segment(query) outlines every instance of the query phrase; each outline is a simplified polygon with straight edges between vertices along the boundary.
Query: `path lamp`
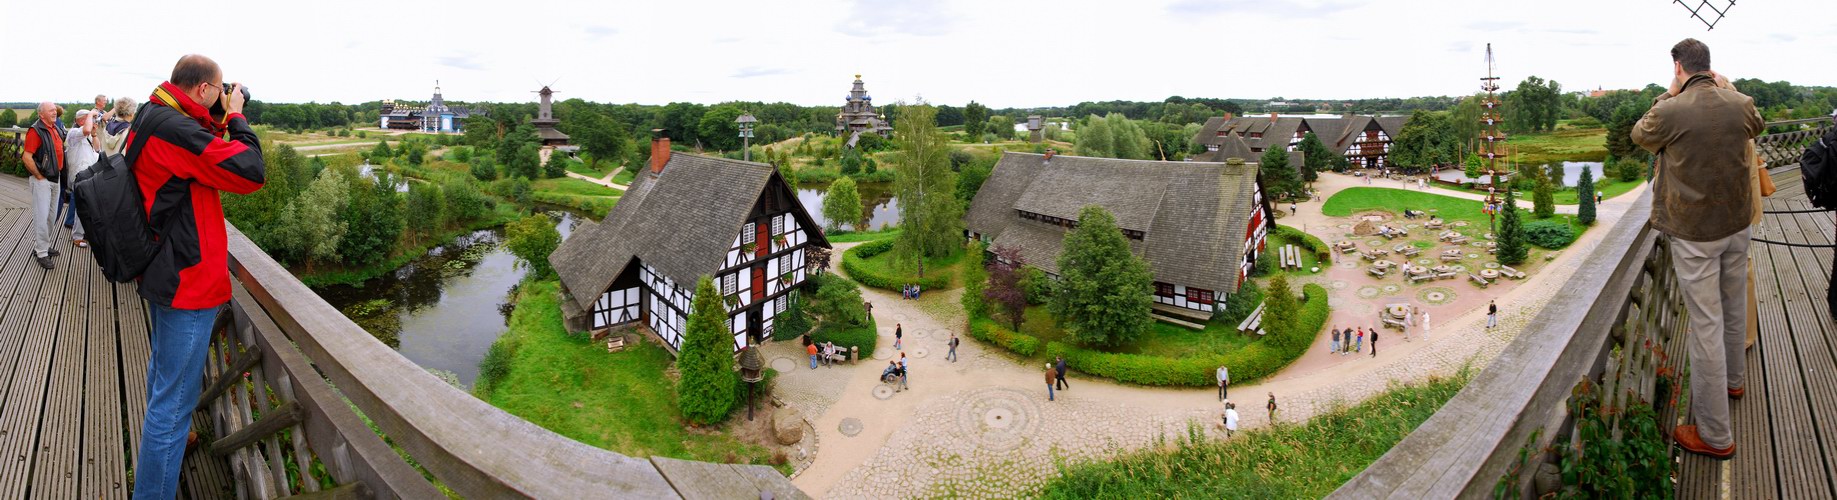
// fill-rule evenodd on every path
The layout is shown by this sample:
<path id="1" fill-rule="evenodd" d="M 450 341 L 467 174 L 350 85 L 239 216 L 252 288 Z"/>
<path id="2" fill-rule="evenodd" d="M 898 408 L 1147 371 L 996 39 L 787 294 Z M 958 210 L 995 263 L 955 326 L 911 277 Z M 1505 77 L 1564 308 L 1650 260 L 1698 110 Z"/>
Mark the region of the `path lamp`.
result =
<path id="1" fill-rule="evenodd" d="M 763 380 L 763 362 L 756 346 L 748 345 L 740 353 L 740 373 L 741 379 L 747 386 L 747 394 L 748 420 L 752 421 L 754 417 L 753 393 L 757 384 Z"/>
<path id="2" fill-rule="evenodd" d="M 749 113 L 744 113 L 735 120 L 739 128 L 739 132 L 738 136 L 743 139 L 743 159 L 750 162 L 750 140 L 753 136 L 753 126 L 758 120 Z"/>

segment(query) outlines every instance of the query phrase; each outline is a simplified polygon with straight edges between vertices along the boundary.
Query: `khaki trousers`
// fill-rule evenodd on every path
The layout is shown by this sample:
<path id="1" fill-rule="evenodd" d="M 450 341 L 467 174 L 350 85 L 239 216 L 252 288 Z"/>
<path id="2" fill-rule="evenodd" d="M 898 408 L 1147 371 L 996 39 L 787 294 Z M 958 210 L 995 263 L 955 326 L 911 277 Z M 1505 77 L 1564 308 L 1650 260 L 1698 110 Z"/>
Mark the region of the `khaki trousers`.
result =
<path id="1" fill-rule="evenodd" d="M 1748 291 L 1750 228 L 1745 228 L 1734 234 L 1714 241 L 1696 242 L 1673 238 L 1671 242 L 1672 259 L 1689 315 L 1687 334 L 1682 338 L 1687 342 L 1690 365 L 1690 399 L 1691 413 L 1704 443 L 1716 448 L 1725 448 L 1733 444 L 1728 389 L 1743 387 L 1746 368 L 1745 349 L 1748 309 L 1745 301 Z"/>

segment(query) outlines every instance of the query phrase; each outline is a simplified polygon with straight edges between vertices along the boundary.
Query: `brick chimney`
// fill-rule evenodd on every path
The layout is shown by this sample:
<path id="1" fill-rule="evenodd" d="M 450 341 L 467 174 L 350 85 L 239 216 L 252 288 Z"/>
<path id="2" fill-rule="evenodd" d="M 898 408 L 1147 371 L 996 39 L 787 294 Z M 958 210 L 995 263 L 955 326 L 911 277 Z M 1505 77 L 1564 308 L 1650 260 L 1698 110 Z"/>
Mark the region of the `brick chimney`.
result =
<path id="1" fill-rule="evenodd" d="M 1043 163 L 1050 163 L 1051 158 L 1053 158 L 1056 154 L 1056 149 L 1049 148 L 1044 152 Z"/>
<path id="2" fill-rule="evenodd" d="M 1222 119 L 1227 123 L 1235 118 L 1235 114 L 1230 112 L 1225 112 Z"/>
<path id="3" fill-rule="evenodd" d="M 665 129 L 652 129 L 653 139 L 651 146 L 650 167 L 652 174 L 660 174 L 669 160 L 671 155 L 670 140 Z"/>
<path id="4" fill-rule="evenodd" d="M 1274 112 L 1270 112 L 1269 117 L 1272 123 L 1272 124 L 1278 120 L 1278 113 Z"/>

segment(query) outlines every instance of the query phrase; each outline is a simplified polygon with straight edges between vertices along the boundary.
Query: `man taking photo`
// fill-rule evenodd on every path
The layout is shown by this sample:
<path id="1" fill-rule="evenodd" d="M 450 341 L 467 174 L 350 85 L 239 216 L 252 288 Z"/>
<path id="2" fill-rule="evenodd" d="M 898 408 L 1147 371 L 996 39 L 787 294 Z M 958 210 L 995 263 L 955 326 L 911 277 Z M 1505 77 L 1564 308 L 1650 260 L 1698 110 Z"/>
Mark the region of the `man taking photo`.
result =
<path id="1" fill-rule="evenodd" d="M 175 66 L 168 81 L 155 88 L 129 136 L 152 134 L 132 166 L 151 227 L 159 236 L 159 249 L 140 278 L 139 293 L 149 302 L 152 352 L 147 373 L 148 405 L 135 470 L 135 498 L 175 498 L 193 407 L 199 398 L 210 330 L 220 307 L 230 299 L 225 222 L 218 191 L 248 194 L 260 189 L 265 181 L 265 168 L 257 136 L 241 113 L 247 96 L 237 84 L 223 84 L 219 66 L 209 58 L 196 54 L 183 56 Z M 221 105 L 221 117 L 211 114 L 213 104 Z M 143 130 L 142 124 L 158 124 Z"/>
<path id="2" fill-rule="evenodd" d="M 1674 74 L 1670 88 L 1631 130 L 1631 140 L 1657 155 L 1651 225 L 1670 236 L 1673 266 L 1683 288 L 1689 320 L 1687 337 L 1691 376 L 1690 410 L 1698 425 L 1680 425 L 1672 437 L 1685 450 L 1718 459 L 1731 458 L 1735 452 L 1728 401 L 1744 393 L 1747 274 L 1753 204 L 1749 181 L 1751 161 L 1746 152 L 1750 140 L 1763 132 L 1764 124 L 1751 99 L 1729 87 L 1726 79 L 1711 70 L 1709 48 L 1698 40 L 1686 39 L 1671 48 Z"/>

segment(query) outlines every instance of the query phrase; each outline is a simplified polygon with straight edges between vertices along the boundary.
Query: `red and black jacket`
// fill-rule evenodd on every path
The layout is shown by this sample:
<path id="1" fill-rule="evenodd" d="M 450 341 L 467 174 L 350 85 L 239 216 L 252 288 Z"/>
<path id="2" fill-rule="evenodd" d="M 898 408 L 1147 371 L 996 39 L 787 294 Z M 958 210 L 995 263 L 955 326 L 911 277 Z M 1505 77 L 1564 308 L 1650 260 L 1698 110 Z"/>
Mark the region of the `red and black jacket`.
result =
<path id="1" fill-rule="evenodd" d="M 265 184 L 265 167 L 258 139 L 242 114 L 232 114 L 213 122 L 208 109 L 195 102 L 171 83 L 162 83 L 153 93 L 145 110 L 135 120 L 139 123 L 164 123 L 153 131 L 135 129 L 132 134 L 153 133 L 133 166 L 151 226 L 160 236 L 160 249 L 140 279 L 139 293 L 150 302 L 178 309 L 207 309 L 226 303 L 231 295 L 227 260 L 226 225 L 218 191 L 250 194 Z M 163 119 L 167 113 L 181 113 L 185 119 Z"/>

